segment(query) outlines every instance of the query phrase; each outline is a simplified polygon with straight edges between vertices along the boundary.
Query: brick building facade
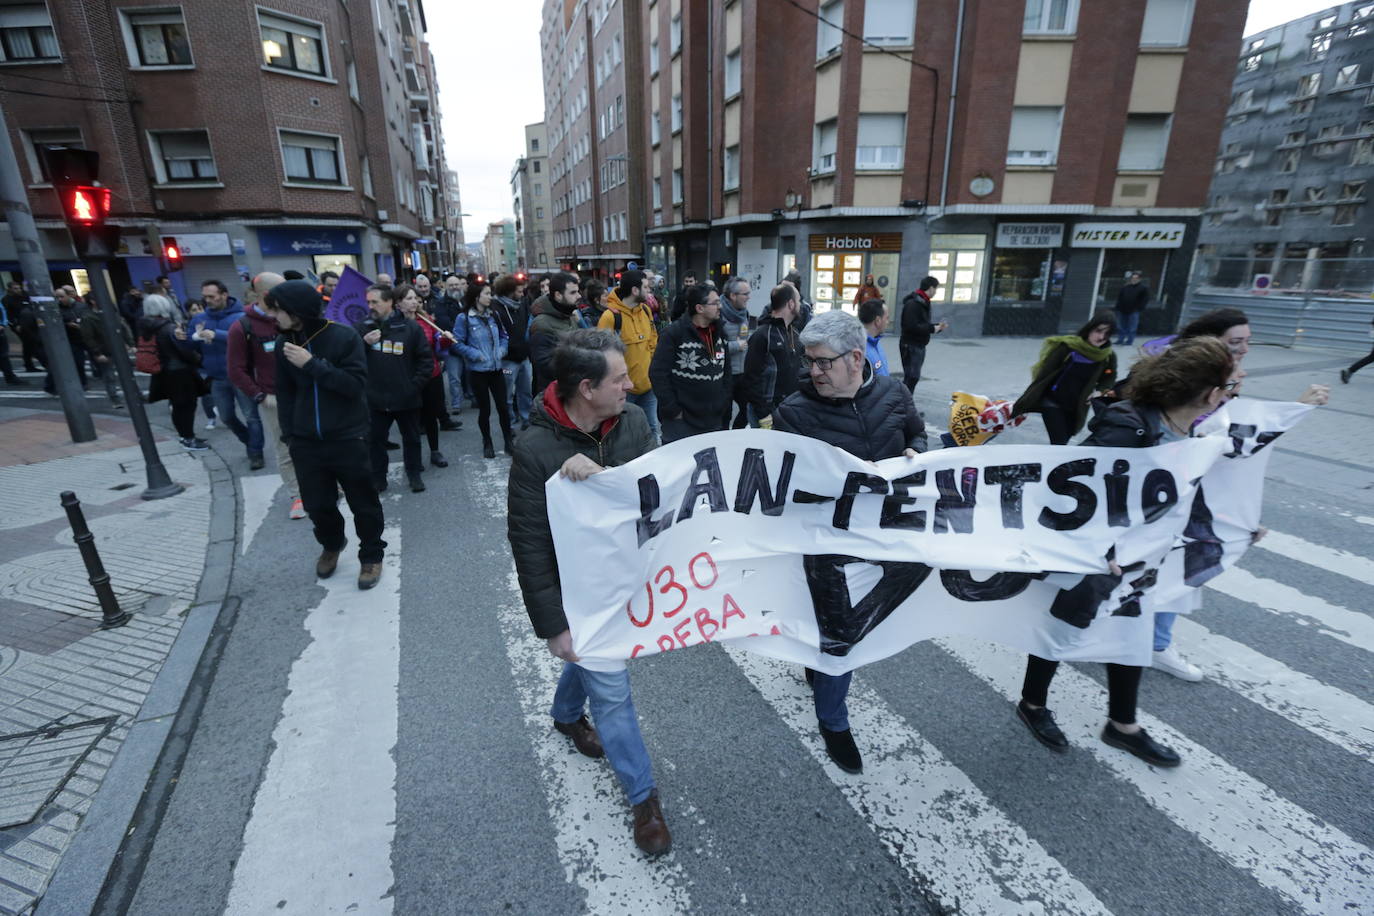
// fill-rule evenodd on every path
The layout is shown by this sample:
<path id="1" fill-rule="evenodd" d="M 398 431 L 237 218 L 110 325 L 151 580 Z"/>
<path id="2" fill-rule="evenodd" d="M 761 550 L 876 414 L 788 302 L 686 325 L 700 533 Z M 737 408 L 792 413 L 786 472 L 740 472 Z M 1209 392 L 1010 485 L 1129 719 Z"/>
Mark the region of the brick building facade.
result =
<path id="1" fill-rule="evenodd" d="M 759 312 L 768 289 L 793 266 L 801 273 L 804 292 L 822 308 L 847 307 L 868 273 L 894 304 L 930 273 L 943 281 L 938 300 L 958 332 L 1042 334 L 1079 326 L 1095 308 L 1111 305 L 1127 272 L 1141 269 L 1157 299 L 1141 325 L 1147 331 L 1172 326 L 1183 299 L 1247 6 L 1243 0 L 765 0 L 640 0 L 640 12 L 647 57 L 643 127 L 647 262 L 675 281 L 682 270 L 746 276 L 760 291 L 750 309 Z"/>
<path id="2" fill-rule="evenodd" d="M 274 0 L 259 5 L 235 0 L 184 0 L 180 3 L 51 1 L 0 5 L 0 93 L 54 278 L 83 282 L 37 151 L 42 145 L 81 145 L 101 153 L 101 181 L 112 189 L 112 221 L 124 229 L 121 255 L 110 268 L 116 285 L 137 284 L 162 273 L 159 237 L 177 238 L 186 268 L 173 278 L 183 293 L 198 297 L 201 280 L 221 279 L 239 296 L 244 277 L 263 269 L 338 270 L 346 263 L 367 274 L 444 266 L 442 241 L 450 226 L 437 89 L 420 0 L 390 0 L 345 4 L 312 0 Z M 0 235 L 0 274 L 18 269 L 8 231 Z"/>

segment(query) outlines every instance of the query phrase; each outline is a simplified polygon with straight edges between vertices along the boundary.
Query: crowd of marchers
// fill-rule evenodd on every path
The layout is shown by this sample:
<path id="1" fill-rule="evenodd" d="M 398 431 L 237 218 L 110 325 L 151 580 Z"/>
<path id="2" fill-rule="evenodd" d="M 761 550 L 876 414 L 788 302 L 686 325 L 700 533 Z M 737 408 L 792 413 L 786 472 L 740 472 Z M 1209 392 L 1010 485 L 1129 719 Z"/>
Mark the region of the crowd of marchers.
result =
<path id="1" fill-rule="evenodd" d="M 931 445 L 913 395 L 931 338 L 947 327 L 931 313 L 937 279 L 926 276 L 902 303 L 899 326 L 900 375 L 893 373 L 881 343 L 892 315 L 876 284 L 860 288 L 854 310 L 813 311 L 796 273 L 765 293 L 736 277 L 718 287 L 691 274 L 671 297 L 652 273 L 626 269 L 613 288 L 563 272 L 540 277 L 417 274 L 406 284 L 381 274 L 366 293 L 367 317 L 351 327 L 324 316 L 337 277 L 325 273 L 319 283 L 265 272 L 253 279 L 242 306 L 218 280 L 204 283 L 199 301 L 180 303 L 168 285 L 119 304 L 138 369 L 150 374 L 149 401 L 167 401 L 181 444 L 192 451 L 208 447 L 193 429 L 198 410 L 233 433 L 246 449 L 249 469 L 262 468 L 267 437 L 272 438 L 294 518 L 310 517 L 321 552 L 314 571 L 320 579 L 334 574 L 347 541 L 340 497 L 354 514 L 360 589 L 374 586 L 382 573 L 384 513 L 379 494 L 388 488 L 389 450 L 400 449 L 410 490 L 424 491 L 423 437 L 432 467 L 447 467 L 438 434 L 460 427 L 463 409 L 477 408 L 483 455 L 493 460 L 492 414 L 509 457 L 508 532 L 523 597 L 535 632 L 565 664 L 550 708 L 554 726 L 585 756 L 609 760 L 631 804 L 634 842 L 649 855 L 672 846 L 623 664 L 582 662 L 573 652 L 545 498 L 544 482 L 556 473 L 577 482 L 685 437 L 751 426 L 814 437 L 868 461 L 917 456 Z M 1151 344 L 1122 379 L 1114 347 L 1132 344 L 1136 322 L 1100 311 L 1075 333 L 1044 339 L 1014 414 L 1040 413 L 1052 445 L 1068 444 L 1087 426 L 1086 446 L 1147 447 L 1191 437 L 1199 422 L 1240 391 L 1251 331 L 1244 312 L 1222 308 Z M 1179 766 L 1180 755 L 1148 735 L 1135 719 L 1142 667 L 1107 664 L 1108 712 L 1100 740 L 1158 766 Z M 850 726 L 846 701 L 851 677 L 807 670 L 820 734 L 831 761 L 848 773 L 862 772 L 862 753 Z M 1046 704 L 1058 662 L 1030 656 L 1015 713 L 1039 742 L 1060 752 L 1069 745 Z M 108 378 L 109 344 L 71 291 L 61 292 L 69 343 Z M 1173 612 L 1155 614 L 1154 668 L 1186 680 L 1202 679 L 1172 644 Z M 1128 314 L 1140 311 L 1144 296 L 1129 282 L 1118 305 Z M 1317 384 L 1299 400 L 1325 404 L 1330 389 Z M 10 316 L 24 311 L 12 288 L 3 305 Z"/>

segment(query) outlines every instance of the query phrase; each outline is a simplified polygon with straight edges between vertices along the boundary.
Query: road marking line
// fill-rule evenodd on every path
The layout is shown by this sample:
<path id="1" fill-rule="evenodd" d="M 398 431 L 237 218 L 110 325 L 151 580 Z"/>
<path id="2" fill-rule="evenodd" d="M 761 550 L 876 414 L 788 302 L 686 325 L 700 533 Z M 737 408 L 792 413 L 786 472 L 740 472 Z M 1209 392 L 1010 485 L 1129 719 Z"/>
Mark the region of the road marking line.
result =
<path id="1" fill-rule="evenodd" d="M 1175 632 L 1187 649 L 1188 659 L 1203 668 L 1212 681 L 1287 719 L 1297 725 L 1369 762 L 1374 762 L 1374 707 L 1351 694 L 1323 683 L 1243 644 L 1220 635 L 1193 621 L 1190 615 L 1182 615 L 1176 621 Z"/>
<path id="2" fill-rule="evenodd" d="M 553 730 L 549 703 L 563 663 L 549 654 L 545 642 L 533 635 L 507 542 L 503 539 L 488 548 L 494 562 L 507 569 L 508 597 L 497 610 L 519 702 L 548 803 L 557 849 L 568 880 L 576 883 L 586 895 L 584 911 L 602 916 L 639 916 L 643 914 L 676 914 L 692 912 L 688 876 L 674 853 L 649 861 L 633 843 L 628 803 L 614 772 L 605 760 L 590 760 L 571 750 L 570 740 Z M 505 497 L 508 462 L 463 457 L 460 461 L 474 499 L 492 518 L 501 519 L 506 515 Z M 675 812 L 669 808 L 664 812 L 671 831 Z"/>
<path id="3" fill-rule="evenodd" d="M 929 896 L 936 898 L 944 907 L 972 913 L 1025 913 L 1108 914 L 1106 906 L 1017 824 L 1000 811 L 966 775 L 940 753 L 872 690 L 856 680 L 849 698 L 850 719 L 864 755 L 864 773 L 857 776 L 843 773 L 829 760 L 817 729 L 811 691 L 798 681 L 798 666 L 753 654 L 738 645 L 726 643 L 725 650 L 831 778 L 854 810 L 867 822 L 889 854 Z"/>
<path id="4" fill-rule="evenodd" d="M 384 530 L 388 548 L 381 580 L 370 592 L 356 589 L 356 565 L 345 560 L 334 577 L 321 583 L 327 594 L 303 622 L 312 639 L 290 670 L 286 700 L 273 735 L 274 748 L 253 803 L 225 912 L 298 914 L 345 913 L 390 914 L 393 910 L 392 846 L 396 819 L 396 764 L 392 755 L 398 735 L 399 624 L 401 531 L 394 525 Z"/>
<path id="5" fill-rule="evenodd" d="M 1281 532 L 1271 530 L 1255 547 L 1262 549 L 1374 586 L 1374 560 L 1339 549 L 1327 547 Z"/>
<path id="6" fill-rule="evenodd" d="M 1312 914 L 1331 914 L 1356 912 L 1368 902 L 1374 882 L 1374 852 L 1196 743 L 1153 715 L 1141 711 L 1138 720 L 1157 741 L 1173 747 L 1184 759 L 1178 769 L 1156 769 L 1125 752 L 1105 745 L 1099 738 L 1104 719 L 1106 688 L 1065 664 L 1059 670 L 1049 699 L 1059 725 L 1074 744 L 1073 753 L 1088 752 L 1138 791 L 1144 800 L 1238 868 Z M 1011 649 L 964 638 L 935 641 L 972 672 L 1011 700 L 1019 699 L 1025 655 Z"/>
<path id="7" fill-rule="evenodd" d="M 283 483 L 280 474 L 266 474 L 264 475 L 248 475 L 239 478 L 242 496 L 242 515 L 241 554 L 246 554 L 254 537 L 269 513 L 276 493 Z"/>
<path id="8" fill-rule="evenodd" d="M 1255 605 L 1267 611 L 1283 616 L 1293 618 L 1304 625 L 1316 624 L 1319 632 L 1366 651 L 1374 651 L 1374 617 L 1329 603 L 1319 598 L 1307 595 L 1283 583 L 1257 576 L 1243 568 L 1234 567 L 1210 582 L 1207 587 L 1229 596 Z"/>

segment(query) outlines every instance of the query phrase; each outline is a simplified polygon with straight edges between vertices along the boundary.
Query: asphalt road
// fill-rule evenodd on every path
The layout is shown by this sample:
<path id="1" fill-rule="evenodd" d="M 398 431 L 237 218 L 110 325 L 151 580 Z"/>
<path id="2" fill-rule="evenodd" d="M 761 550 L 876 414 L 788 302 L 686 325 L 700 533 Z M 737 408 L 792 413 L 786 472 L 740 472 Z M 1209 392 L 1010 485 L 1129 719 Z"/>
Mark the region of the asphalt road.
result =
<path id="1" fill-rule="evenodd" d="M 1207 590 L 1206 607 L 1178 629 L 1179 646 L 1209 672 L 1201 685 L 1146 672 L 1141 721 L 1185 755 L 1178 771 L 1158 771 L 1097 741 L 1105 698 L 1100 664 L 1062 672 L 1050 698 L 1074 748 L 1057 756 L 1035 742 L 1013 715 L 1022 656 L 969 642 L 925 643 L 857 674 L 850 706 L 867 771 L 848 777 L 825 759 L 798 670 L 717 645 L 640 660 L 632 668 L 635 699 L 675 845 L 672 855 L 647 863 L 632 849 L 627 808 L 607 764 L 580 757 L 550 727 L 547 708 L 558 666 L 531 635 L 513 580 L 503 518 L 506 459 L 482 460 L 470 413 L 465 431 L 442 434 L 452 467 L 427 472 L 428 492 L 417 496 L 394 484 L 384 500 L 393 551 L 382 585 L 362 601 L 351 585 L 357 562 L 346 560 L 327 588 L 313 579 L 314 544 L 306 522 L 287 521 L 285 496 L 270 473 L 243 479 L 245 544 L 231 586 L 241 603 L 184 766 L 155 836 L 135 838 L 128 850 L 144 867 L 111 901 L 136 914 L 222 913 L 1003 913 L 1234 914 L 1374 912 L 1374 504 L 1368 492 L 1344 495 L 1288 481 L 1267 490 L 1264 521 L 1278 536 Z M 242 451 L 219 432 L 216 445 L 241 466 Z"/>

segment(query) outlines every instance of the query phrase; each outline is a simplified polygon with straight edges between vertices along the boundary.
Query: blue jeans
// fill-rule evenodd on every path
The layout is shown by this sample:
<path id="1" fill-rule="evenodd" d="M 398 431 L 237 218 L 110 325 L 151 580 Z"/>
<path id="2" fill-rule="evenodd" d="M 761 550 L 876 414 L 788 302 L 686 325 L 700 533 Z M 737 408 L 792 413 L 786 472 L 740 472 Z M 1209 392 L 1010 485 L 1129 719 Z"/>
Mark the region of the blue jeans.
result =
<path id="1" fill-rule="evenodd" d="M 1153 648 L 1156 652 L 1165 650 L 1171 645 L 1173 628 L 1177 614 L 1165 612 L 1154 614 L 1154 623 Z"/>
<path id="2" fill-rule="evenodd" d="M 459 410 L 463 405 L 464 396 L 469 394 L 465 389 L 464 358 L 458 353 L 451 350 L 443 356 L 443 364 L 448 390 L 448 401 L 450 410 Z"/>
<path id="3" fill-rule="evenodd" d="M 627 394 L 627 401 L 640 407 L 645 413 L 652 431 L 656 438 L 661 438 L 659 419 L 657 415 L 657 402 L 655 392 L 651 389 L 641 394 Z"/>
<path id="4" fill-rule="evenodd" d="M 502 360 L 502 369 L 506 376 L 507 388 L 507 402 L 512 425 L 529 423 L 532 400 L 532 365 L 529 359 L 518 362 Z"/>
<path id="5" fill-rule="evenodd" d="M 1131 345 L 1134 341 L 1140 318 L 1140 312 L 1118 313 L 1118 345 Z"/>
<path id="6" fill-rule="evenodd" d="M 239 441 L 245 444 L 250 455 L 263 454 L 265 439 L 262 422 L 256 405 L 250 397 L 237 389 L 226 379 L 211 378 L 211 395 L 214 401 L 219 422 L 232 431 Z M 235 412 L 235 404 L 242 410 L 245 422 L 240 420 Z"/>
<path id="7" fill-rule="evenodd" d="M 838 676 L 832 676 L 816 671 L 813 676 L 813 688 L 815 709 L 819 723 L 829 731 L 844 731 L 849 729 L 846 700 L 852 677 L 852 671 Z"/>
<path id="8" fill-rule="evenodd" d="M 566 724 L 574 723 L 582 716 L 585 705 L 590 705 L 591 716 L 607 758 L 620 781 L 631 805 L 639 804 L 650 796 L 655 788 L 649 756 L 641 735 L 631 695 L 628 670 L 613 672 L 597 672 L 566 662 L 555 692 L 551 713 L 556 721 Z"/>

